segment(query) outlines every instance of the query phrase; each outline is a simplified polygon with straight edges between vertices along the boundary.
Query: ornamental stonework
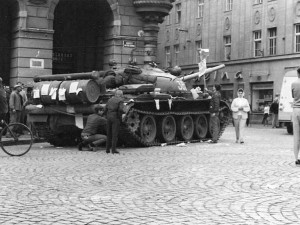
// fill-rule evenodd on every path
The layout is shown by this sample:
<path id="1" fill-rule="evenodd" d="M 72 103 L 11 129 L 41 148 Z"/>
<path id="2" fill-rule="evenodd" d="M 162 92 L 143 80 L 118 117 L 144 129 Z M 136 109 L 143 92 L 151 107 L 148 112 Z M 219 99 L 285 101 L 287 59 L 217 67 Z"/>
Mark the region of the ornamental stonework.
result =
<path id="1" fill-rule="evenodd" d="M 276 9 L 275 11 L 274 7 L 271 7 L 268 12 L 269 21 L 273 22 L 275 20 L 276 16 Z"/>
<path id="2" fill-rule="evenodd" d="M 255 24 L 259 24 L 260 22 L 261 16 L 259 11 L 256 11 L 254 15 L 254 22 Z"/>

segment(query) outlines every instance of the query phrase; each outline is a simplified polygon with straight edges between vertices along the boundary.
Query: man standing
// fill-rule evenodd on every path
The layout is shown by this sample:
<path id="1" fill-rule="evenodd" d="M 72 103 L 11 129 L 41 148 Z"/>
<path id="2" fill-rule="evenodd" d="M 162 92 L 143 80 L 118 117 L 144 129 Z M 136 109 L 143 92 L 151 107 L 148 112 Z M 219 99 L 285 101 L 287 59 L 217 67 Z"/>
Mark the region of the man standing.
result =
<path id="1" fill-rule="evenodd" d="M 24 90 L 24 85 L 23 83 L 19 81 L 20 82 L 16 82 L 18 83 L 16 84 L 21 86 L 21 91 L 19 93 L 22 98 L 22 109 L 20 118 L 20 122 L 26 125 L 26 121 L 28 120 L 26 120 L 25 105 L 26 105 L 28 100 L 26 92 Z"/>
<path id="2" fill-rule="evenodd" d="M 6 120 L 6 118 L 8 111 L 8 106 L 6 92 L 3 86 L 2 82 L 2 78 L 0 76 L 0 121 L 2 120 Z"/>
<path id="3" fill-rule="evenodd" d="M 107 117 L 107 136 L 106 149 L 106 153 L 110 153 L 110 149 L 112 150 L 112 154 L 119 154 L 119 153 L 116 149 L 117 142 L 118 138 L 118 135 L 122 118 L 122 114 L 124 113 L 123 92 L 121 90 L 117 90 L 115 94 L 115 96 L 108 100 L 105 110 L 105 114 Z"/>
<path id="4" fill-rule="evenodd" d="M 270 107 L 270 112 L 273 113 L 272 118 L 272 128 L 279 128 L 278 115 L 279 106 L 278 101 L 278 97 L 276 97 Z"/>
<path id="5" fill-rule="evenodd" d="M 210 95 L 211 95 L 209 113 L 210 111 L 210 120 L 212 136 L 212 141 L 209 143 L 217 143 L 218 138 L 219 136 L 220 128 L 219 115 L 220 107 L 221 93 L 220 95 L 221 85 L 216 84 L 213 88 L 213 91 L 209 91 L 207 90 Z"/>
<path id="6" fill-rule="evenodd" d="M 104 109 L 105 108 L 100 105 L 98 105 L 94 108 L 95 112 L 95 113 L 88 116 L 87 120 L 86 125 L 81 134 L 81 137 L 83 141 L 78 145 L 78 150 L 82 151 L 82 147 L 86 146 L 87 145 L 89 146 L 89 150 L 94 151 L 97 149 L 95 147 L 105 143 L 107 138 L 105 134 L 106 133 L 106 129 L 107 123 L 106 119 L 103 117 Z"/>
<path id="7" fill-rule="evenodd" d="M 295 162 L 296 166 L 300 166 L 300 161 L 298 158 L 299 151 L 300 145 L 300 100 L 300 66 L 297 70 L 298 79 L 294 82 L 293 82 L 291 86 L 292 96 L 294 98 L 293 105 L 293 115 L 292 113 L 293 128 L 294 148 L 294 152 Z"/>
<path id="8" fill-rule="evenodd" d="M 13 92 L 11 93 L 9 102 L 10 112 L 10 123 L 19 122 L 20 122 L 21 118 L 21 114 L 23 107 L 23 100 L 20 94 L 22 87 L 19 85 L 15 85 L 14 88 Z"/>

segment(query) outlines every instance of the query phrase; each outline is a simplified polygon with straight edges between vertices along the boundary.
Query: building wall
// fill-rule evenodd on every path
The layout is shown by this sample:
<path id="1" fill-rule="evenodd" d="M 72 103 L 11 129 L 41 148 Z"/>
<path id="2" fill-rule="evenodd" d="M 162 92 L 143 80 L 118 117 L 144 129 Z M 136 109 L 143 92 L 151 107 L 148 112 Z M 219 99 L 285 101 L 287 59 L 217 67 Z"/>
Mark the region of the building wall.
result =
<path id="1" fill-rule="evenodd" d="M 4 76 L 6 85 L 10 84 L 12 87 L 17 81 L 21 81 L 30 86 L 35 75 L 52 74 L 53 64 L 53 44 L 55 31 L 53 25 L 55 18 L 55 9 L 61 0 L 4 0 L 0 2 L 0 8 L 5 1 L 10 2 L 14 2 L 14 8 L 11 12 L 12 20 L 11 27 L 8 28 L 11 30 L 11 45 L 7 44 L 6 49 L 10 47 L 10 58 L 8 61 L 6 58 L 0 61 L 3 62 L 9 61 L 10 66 L 9 70 L 4 66 L 1 76 Z M 111 59 L 115 59 L 120 64 L 128 64 L 131 54 L 133 48 L 124 46 L 124 41 L 135 42 L 138 48 L 143 49 L 143 44 L 137 34 L 139 30 L 142 30 L 144 24 L 140 17 L 136 12 L 132 1 L 126 1 L 106 0 L 109 5 L 112 15 L 112 19 L 102 18 L 106 23 L 106 28 L 107 32 L 102 45 L 97 54 L 103 57 L 101 65 L 96 65 L 94 69 L 89 66 L 90 70 L 105 69 L 109 69 L 108 63 Z M 140 50 L 140 54 L 136 54 L 135 59 L 138 64 L 143 64 L 144 56 L 144 52 Z M 69 1 L 71 5 L 77 1 Z M 90 60 L 91 54 L 85 58 Z M 67 25 L 69 21 L 62 21 Z M 102 5 L 104 1 L 100 1 Z M 75 71 L 78 72 L 85 72 L 83 71 Z"/>
<path id="2" fill-rule="evenodd" d="M 215 74 L 211 74 L 207 80 L 208 87 L 218 83 L 224 84 L 226 88 L 231 87 L 232 99 L 236 96 L 237 87 L 244 87 L 246 96 L 251 103 L 255 112 L 261 112 L 261 105 L 270 101 L 280 92 L 283 77 L 286 71 L 295 68 L 300 65 L 299 61 L 300 53 L 295 51 L 295 24 L 300 23 L 300 15 L 298 10 L 300 7 L 300 1 L 296 0 L 263 0 L 261 4 L 254 4 L 255 0 L 233 0 L 232 10 L 226 11 L 225 0 L 204 0 L 203 18 L 197 18 L 198 10 L 198 0 L 178 0 L 173 3 L 174 7 L 170 13 L 170 24 L 167 19 L 160 25 L 158 61 L 162 67 L 167 66 L 165 48 L 169 47 L 171 51 L 172 66 L 175 66 L 174 61 L 175 54 L 173 45 L 180 44 L 179 65 L 185 73 L 198 70 L 197 62 L 198 64 L 196 42 L 202 40 L 202 48 L 207 48 L 211 51 L 208 60 L 208 67 L 215 66 L 223 63 L 227 66 Z M 277 51 L 275 55 L 269 55 L 269 28 L 277 28 L 276 45 Z M 254 57 L 254 36 L 253 32 L 261 30 L 262 55 L 258 57 Z M 224 36 L 231 35 L 231 50 L 230 59 L 225 58 Z M 181 23 L 175 23 L 176 11 L 176 4 L 181 3 Z M 258 99 L 257 92 L 267 92 L 271 90 L 272 98 L 270 99 L 268 94 Z M 236 79 L 237 74 L 241 74 L 241 78 Z M 227 80 L 225 73 L 229 76 Z"/>

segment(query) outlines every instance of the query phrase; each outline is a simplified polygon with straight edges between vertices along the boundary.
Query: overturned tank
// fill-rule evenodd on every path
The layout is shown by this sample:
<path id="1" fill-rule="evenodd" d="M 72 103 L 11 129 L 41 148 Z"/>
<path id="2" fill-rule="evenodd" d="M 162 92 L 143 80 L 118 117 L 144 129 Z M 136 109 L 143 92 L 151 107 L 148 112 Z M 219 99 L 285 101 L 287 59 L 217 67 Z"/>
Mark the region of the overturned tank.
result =
<path id="1" fill-rule="evenodd" d="M 126 107 L 126 112 L 123 119 L 119 136 L 120 144 L 127 146 L 148 146 L 159 145 L 163 143 L 172 144 L 183 142 L 193 142 L 210 139 L 212 132 L 210 126 L 209 99 L 200 93 L 198 99 L 194 98 L 192 92 L 186 88 L 185 81 L 198 77 L 197 73 L 182 77 L 177 77 L 158 68 L 148 65 L 143 68 L 132 66 L 105 71 L 95 71 L 87 73 L 83 73 L 35 76 L 33 92 L 34 104 L 27 106 L 28 119 L 34 126 L 39 137 L 43 138 L 51 144 L 56 146 L 75 145 L 80 141 L 80 134 L 85 124 L 88 115 L 93 114 L 93 107 L 97 104 L 105 104 L 117 88 L 123 91 Z M 230 110 L 226 102 L 221 101 L 221 108 L 219 116 L 219 138 L 227 126 L 230 116 Z M 222 65 L 207 69 L 207 74 L 225 67 Z"/>

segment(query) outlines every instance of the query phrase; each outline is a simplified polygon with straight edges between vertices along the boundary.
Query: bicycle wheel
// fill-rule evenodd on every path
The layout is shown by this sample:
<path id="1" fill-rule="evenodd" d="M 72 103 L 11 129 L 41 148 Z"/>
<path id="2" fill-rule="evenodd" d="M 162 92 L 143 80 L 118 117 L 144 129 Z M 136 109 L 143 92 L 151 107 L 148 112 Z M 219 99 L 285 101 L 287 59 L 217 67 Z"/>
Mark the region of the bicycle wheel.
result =
<path id="1" fill-rule="evenodd" d="M 31 130 L 26 126 L 24 124 L 18 123 L 14 123 L 10 124 L 1 131 L 0 138 L 1 147 L 5 153 L 6 153 L 11 156 L 21 156 L 25 154 L 29 151 L 31 147 L 33 142 L 33 138 Z"/>

